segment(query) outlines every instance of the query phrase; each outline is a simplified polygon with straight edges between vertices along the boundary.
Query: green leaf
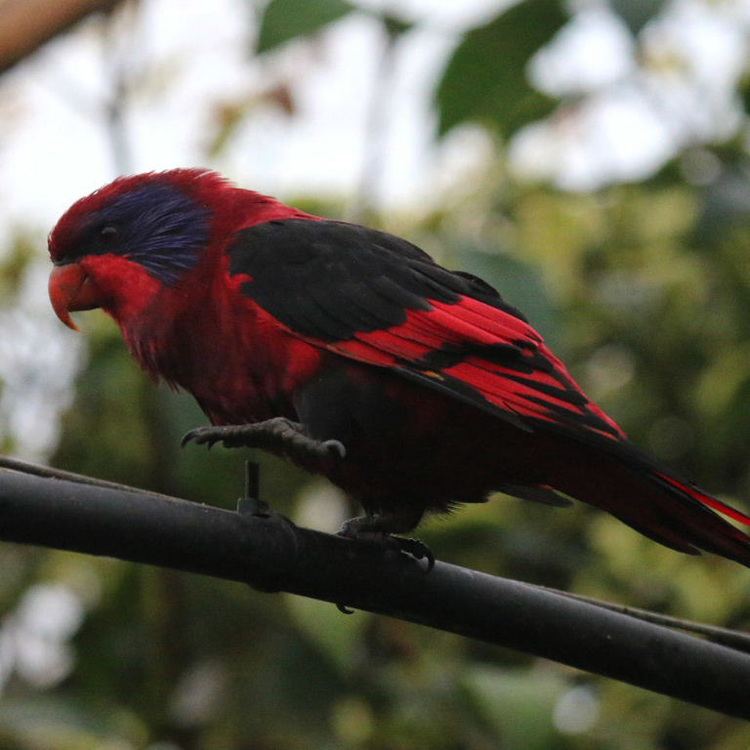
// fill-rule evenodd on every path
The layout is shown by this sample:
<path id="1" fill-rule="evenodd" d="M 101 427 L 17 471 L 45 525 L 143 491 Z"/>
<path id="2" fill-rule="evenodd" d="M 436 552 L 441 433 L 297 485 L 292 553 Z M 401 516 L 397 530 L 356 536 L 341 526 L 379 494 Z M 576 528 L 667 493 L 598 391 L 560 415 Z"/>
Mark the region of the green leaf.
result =
<path id="1" fill-rule="evenodd" d="M 610 0 L 610 5 L 615 12 L 625 23 L 633 35 L 637 35 L 640 31 L 649 21 L 660 13 L 664 4 L 664 0 Z"/>
<path id="2" fill-rule="evenodd" d="M 556 101 L 534 89 L 528 81 L 526 70 L 529 60 L 560 29 L 567 19 L 558 0 L 524 0 L 484 25 L 469 31 L 450 59 L 436 93 L 436 103 L 439 114 L 439 134 L 443 135 L 453 127 L 466 121 L 477 121 L 494 126 L 505 137 L 525 124 L 545 116 L 555 108 Z"/>
<path id="3" fill-rule="evenodd" d="M 261 19 L 257 48 L 257 53 L 264 53 L 292 39 L 309 36 L 354 10 L 354 6 L 345 0 L 275 0 L 271 0 L 266 7 Z"/>

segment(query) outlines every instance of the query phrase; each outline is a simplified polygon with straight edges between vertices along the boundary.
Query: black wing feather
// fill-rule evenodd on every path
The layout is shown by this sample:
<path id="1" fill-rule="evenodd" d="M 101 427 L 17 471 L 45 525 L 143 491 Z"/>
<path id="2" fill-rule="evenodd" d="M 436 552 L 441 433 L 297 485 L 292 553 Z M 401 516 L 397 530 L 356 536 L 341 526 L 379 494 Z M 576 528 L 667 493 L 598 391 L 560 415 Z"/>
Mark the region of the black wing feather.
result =
<path id="1" fill-rule="evenodd" d="M 524 320 L 517 310 L 504 302 L 493 288 L 470 274 L 449 271 L 439 266 L 423 251 L 408 241 L 383 232 L 341 222 L 291 219 L 263 223 L 240 231 L 229 250 L 231 275 L 246 274 L 252 278 L 243 285 L 243 292 L 283 323 L 301 334 L 330 342 L 349 339 L 359 332 L 368 332 L 404 324 L 408 310 L 430 310 L 428 299 L 453 304 L 463 296 L 471 296 Z M 346 320 L 330 317 L 331 308 L 346 310 Z"/>

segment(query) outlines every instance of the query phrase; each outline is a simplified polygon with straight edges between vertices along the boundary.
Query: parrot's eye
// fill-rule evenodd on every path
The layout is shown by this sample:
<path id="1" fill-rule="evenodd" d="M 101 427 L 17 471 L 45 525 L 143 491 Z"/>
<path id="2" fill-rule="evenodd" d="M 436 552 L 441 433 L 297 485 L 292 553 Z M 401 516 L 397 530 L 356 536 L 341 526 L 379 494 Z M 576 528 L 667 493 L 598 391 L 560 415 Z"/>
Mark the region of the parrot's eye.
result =
<path id="1" fill-rule="evenodd" d="M 104 227 L 100 231 L 100 237 L 105 244 L 110 244 L 116 239 L 118 235 L 118 231 L 116 227 L 109 225 Z"/>

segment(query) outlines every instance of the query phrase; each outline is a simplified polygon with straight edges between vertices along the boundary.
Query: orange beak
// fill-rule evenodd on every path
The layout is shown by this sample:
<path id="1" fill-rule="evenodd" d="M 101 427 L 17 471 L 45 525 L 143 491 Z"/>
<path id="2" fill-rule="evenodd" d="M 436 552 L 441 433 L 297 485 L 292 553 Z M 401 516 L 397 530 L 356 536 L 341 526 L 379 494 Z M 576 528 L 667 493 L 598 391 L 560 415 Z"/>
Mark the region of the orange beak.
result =
<path id="1" fill-rule="evenodd" d="M 99 307 L 101 303 L 101 294 L 79 263 L 69 263 L 64 265 L 55 266 L 49 278 L 48 290 L 51 303 L 57 317 L 68 327 L 74 330 L 79 330 L 70 315 L 71 311 L 87 310 Z"/>

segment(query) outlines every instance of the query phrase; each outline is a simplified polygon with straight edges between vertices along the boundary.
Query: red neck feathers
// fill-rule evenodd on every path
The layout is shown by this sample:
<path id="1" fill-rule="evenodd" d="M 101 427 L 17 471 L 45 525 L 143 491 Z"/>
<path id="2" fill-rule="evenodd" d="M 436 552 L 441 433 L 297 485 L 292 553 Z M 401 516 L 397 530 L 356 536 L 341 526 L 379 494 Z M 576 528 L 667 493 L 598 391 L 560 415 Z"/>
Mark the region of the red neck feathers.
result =
<path id="1" fill-rule="evenodd" d="M 117 321 L 131 350 L 147 371 L 188 387 L 193 369 L 206 366 L 206 358 L 219 357 L 217 338 L 231 335 L 232 317 L 223 276 L 226 250 L 239 230 L 275 219 L 298 218 L 318 218 L 289 207 L 270 197 L 237 187 L 215 172 L 198 169 L 179 169 L 120 178 L 73 204 L 49 235 L 49 253 L 56 266 L 50 281 L 50 293 L 56 313 L 70 325 L 69 311 L 101 307 Z"/>

